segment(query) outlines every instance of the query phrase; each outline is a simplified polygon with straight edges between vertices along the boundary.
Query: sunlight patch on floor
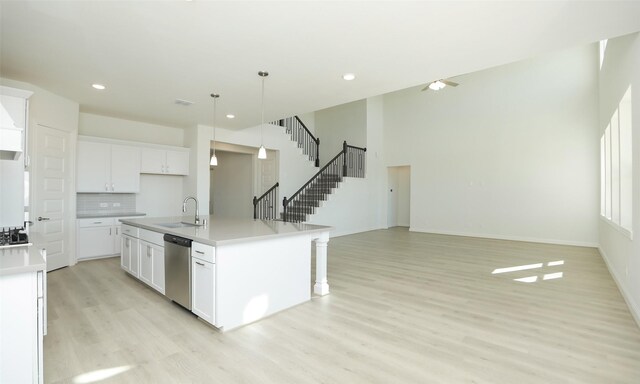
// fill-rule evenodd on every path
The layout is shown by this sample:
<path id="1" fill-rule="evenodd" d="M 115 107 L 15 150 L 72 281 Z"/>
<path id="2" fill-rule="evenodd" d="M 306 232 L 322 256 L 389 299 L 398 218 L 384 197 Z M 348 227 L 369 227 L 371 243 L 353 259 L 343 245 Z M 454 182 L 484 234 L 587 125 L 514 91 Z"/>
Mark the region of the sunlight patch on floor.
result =
<path id="1" fill-rule="evenodd" d="M 98 382 L 103 380 L 108 379 L 125 372 L 135 367 L 134 365 L 126 365 L 122 366 L 104 369 L 96 370 L 78 375 L 73 378 L 72 381 L 75 384 L 84 384 Z"/>

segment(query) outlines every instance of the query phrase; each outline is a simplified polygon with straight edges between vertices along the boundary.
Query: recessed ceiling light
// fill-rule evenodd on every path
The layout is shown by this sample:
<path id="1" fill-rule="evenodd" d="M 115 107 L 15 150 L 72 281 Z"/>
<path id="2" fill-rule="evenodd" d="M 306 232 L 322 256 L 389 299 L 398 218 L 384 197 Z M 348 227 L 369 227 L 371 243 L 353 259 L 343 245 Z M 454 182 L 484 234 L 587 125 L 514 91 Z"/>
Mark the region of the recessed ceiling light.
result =
<path id="1" fill-rule="evenodd" d="M 103 90 L 107 88 L 104 85 L 95 83 L 96 84 L 92 84 L 92 86 L 93 88 L 99 90 Z"/>
<path id="2" fill-rule="evenodd" d="M 356 76 L 352 73 L 346 73 L 341 77 L 345 80 L 348 81 L 354 80 Z"/>
<path id="3" fill-rule="evenodd" d="M 228 114 L 225 116 L 229 119 L 231 119 L 235 118 L 235 115 L 234 114 Z"/>

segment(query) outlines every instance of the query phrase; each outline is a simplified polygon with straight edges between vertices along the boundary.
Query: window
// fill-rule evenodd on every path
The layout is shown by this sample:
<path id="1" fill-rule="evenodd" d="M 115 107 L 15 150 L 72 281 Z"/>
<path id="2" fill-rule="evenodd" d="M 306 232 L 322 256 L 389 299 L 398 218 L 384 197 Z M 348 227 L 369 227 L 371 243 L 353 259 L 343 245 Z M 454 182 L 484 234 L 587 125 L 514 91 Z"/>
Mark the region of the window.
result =
<path id="1" fill-rule="evenodd" d="M 601 152 L 601 216 L 630 235 L 632 231 L 632 158 L 631 115 L 631 87 L 629 87 L 612 116 L 600 140 Z"/>

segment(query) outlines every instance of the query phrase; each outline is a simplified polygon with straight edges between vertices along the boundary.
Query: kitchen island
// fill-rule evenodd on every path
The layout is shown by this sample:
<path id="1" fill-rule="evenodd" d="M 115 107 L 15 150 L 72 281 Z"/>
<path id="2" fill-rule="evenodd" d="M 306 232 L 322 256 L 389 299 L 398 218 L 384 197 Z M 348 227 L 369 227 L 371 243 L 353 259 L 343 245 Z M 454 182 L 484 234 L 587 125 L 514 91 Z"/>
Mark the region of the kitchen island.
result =
<path id="1" fill-rule="evenodd" d="M 191 310 L 202 319 L 224 331 L 229 330 L 310 300 L 311 296 L 311 244 L 316 243 L 316 278 L 313 290 L 318 296 L 330 293 L 327 281 L 327 246 L 331 227 L 276 221 L 245 219 L 217 219 L 211 216 L 201 217 L 209 222 L 206 226 L 187 225 L 182 222 L 193 222 L 193 217 L 175 217 L 122 219 L 122 268 L 161 293 L 165 295 L 165 277 L 164 260 L 163 235 L 167 234 L 192 240 L 191 255 Z"/>

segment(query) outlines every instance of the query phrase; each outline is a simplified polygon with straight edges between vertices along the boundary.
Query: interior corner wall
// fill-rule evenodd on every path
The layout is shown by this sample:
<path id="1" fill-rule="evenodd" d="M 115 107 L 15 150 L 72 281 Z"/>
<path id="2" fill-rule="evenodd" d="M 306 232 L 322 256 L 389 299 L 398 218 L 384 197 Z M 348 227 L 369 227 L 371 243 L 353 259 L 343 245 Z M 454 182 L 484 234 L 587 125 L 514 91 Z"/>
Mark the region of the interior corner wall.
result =
<path id="1" fill-rule="evenodd" d="M 384 95 L 384 125 L 385 157 L 388 165 L 409 165 L 411 169 L 411 230 L 425 232 L 566 244 L 595 246 L 598 240 L 599 142 L 597 138 L 597 75 L 598 67 L 597 46 L 593 44 L 457 77 L 458 87 L 448 87 L 438 92 L 430 91 L 420 92 L 421 86 Z"/>
<path id="2" fill-rule="evenodd" d="M 632 231 L 634 235 L 633 239 L 622 233 L 603 220 L 599 220 L 599 249 L 612 275 L 616 281 L 636 320 L 640 325 L 640 242 L 637 238 L 640 232 L 640 54 L 640 34 L 634 34 L 608 40 L 604 60 L 600 75 L 599 87 L 600 105 L 600 118 L 598 139 L 608 124 L 612 115 L 629 86 L 632 88 L 632 150 L 633 154 L 632 185 Z"/>

